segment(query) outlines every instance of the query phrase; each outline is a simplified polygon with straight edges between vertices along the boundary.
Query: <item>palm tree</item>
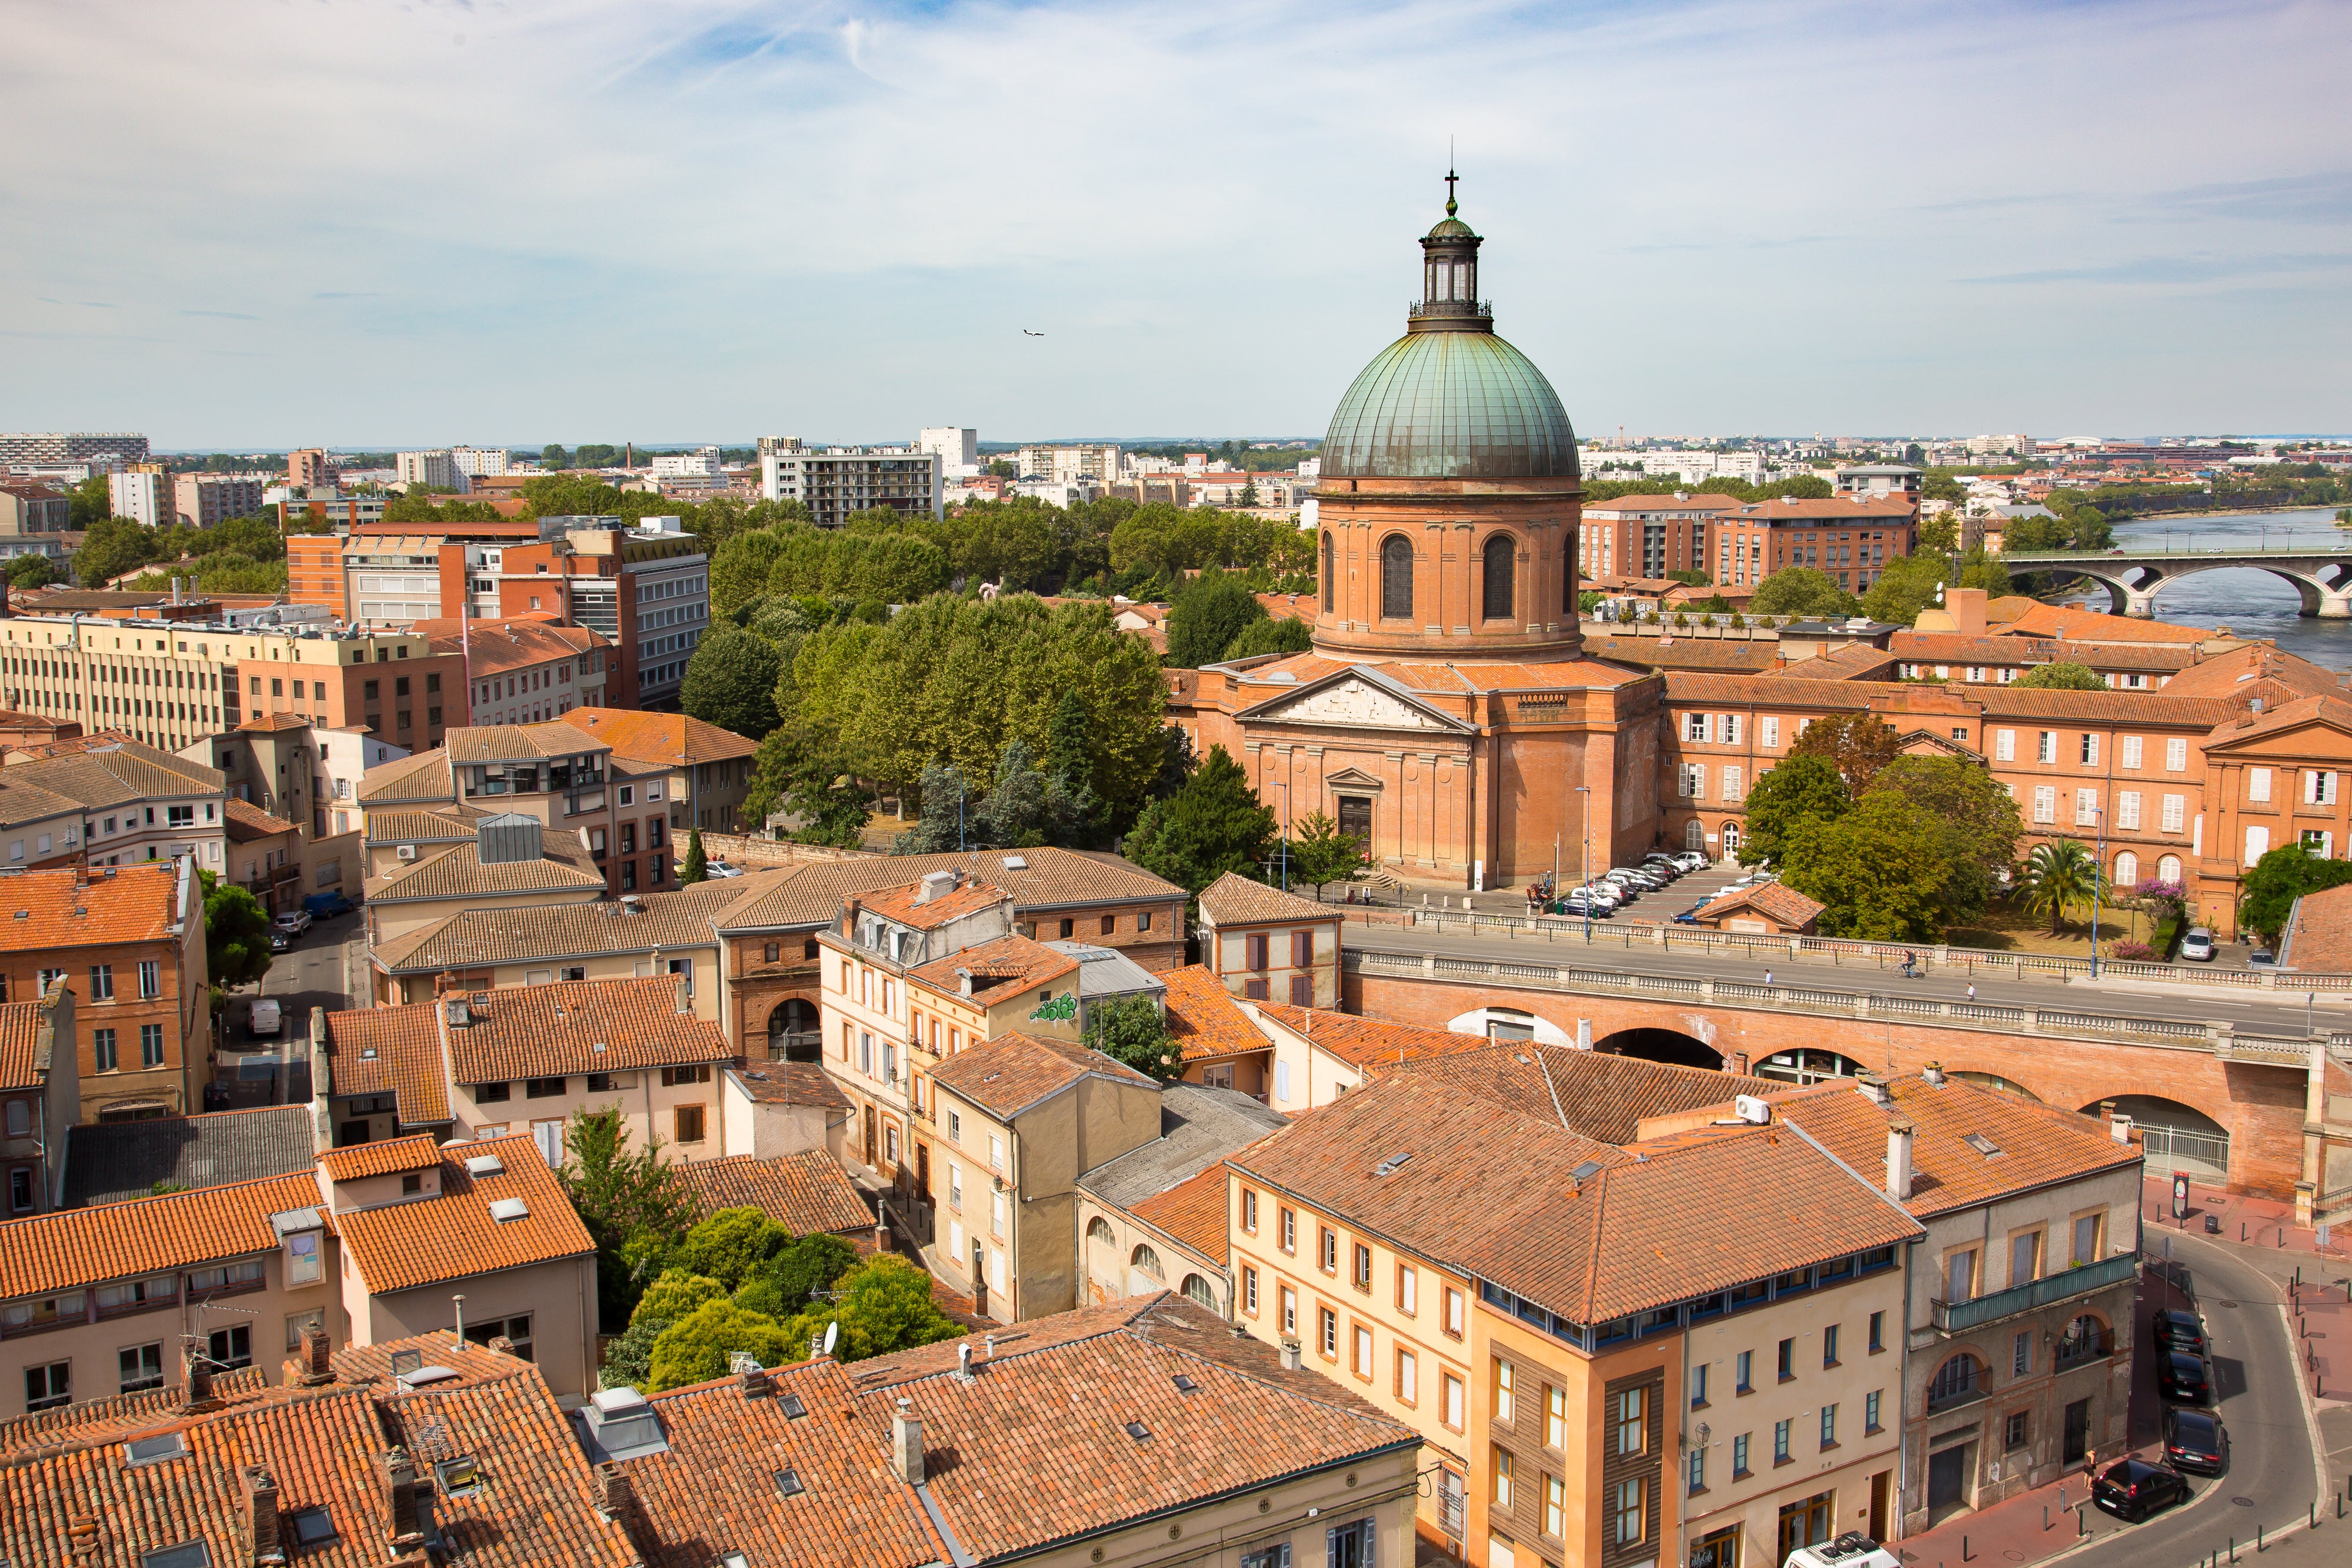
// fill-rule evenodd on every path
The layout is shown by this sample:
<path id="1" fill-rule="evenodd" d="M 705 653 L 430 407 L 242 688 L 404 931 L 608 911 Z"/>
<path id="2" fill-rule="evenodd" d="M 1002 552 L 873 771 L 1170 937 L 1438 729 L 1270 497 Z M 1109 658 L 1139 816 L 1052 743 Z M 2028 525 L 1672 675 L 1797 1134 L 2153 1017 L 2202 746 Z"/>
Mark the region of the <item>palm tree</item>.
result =
<path id="1" fill-rule="evenodd" d="M 2063 908 L 2067 903 L 2087 901 L 2101 884 L 2101 871 L 2091 854 L 2078 841 L 2060 840 L 2036 847 L 2026 859 L 2023 880 L 2024 905 L 2032 913 L 2049 912 L 2051 936 L 2059 933 Z"/>

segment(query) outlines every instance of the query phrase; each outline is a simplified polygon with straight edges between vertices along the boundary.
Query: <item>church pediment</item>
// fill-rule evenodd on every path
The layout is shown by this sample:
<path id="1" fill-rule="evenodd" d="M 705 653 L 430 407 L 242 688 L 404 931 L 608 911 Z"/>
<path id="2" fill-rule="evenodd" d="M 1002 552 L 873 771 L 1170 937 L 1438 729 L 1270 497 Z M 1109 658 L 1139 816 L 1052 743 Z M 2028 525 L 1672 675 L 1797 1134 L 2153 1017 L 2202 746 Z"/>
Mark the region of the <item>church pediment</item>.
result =
<path id="1" fill-rule="evenodd" d="M 1324 782 L 1330 789 L 1372 791 L 1383 789 L 1383 780 L 1358 768 L 1347 767 L 1326 776 Z"/>
<path id="2" fill-rule="evenodd" d="M 1294 695 L 1272 698 L 1236 716 L 1246 720 L 1397 730 L 1449 733 L 1465 732 L 1470 727 L 1360 671 L 1339 674 Z"/>

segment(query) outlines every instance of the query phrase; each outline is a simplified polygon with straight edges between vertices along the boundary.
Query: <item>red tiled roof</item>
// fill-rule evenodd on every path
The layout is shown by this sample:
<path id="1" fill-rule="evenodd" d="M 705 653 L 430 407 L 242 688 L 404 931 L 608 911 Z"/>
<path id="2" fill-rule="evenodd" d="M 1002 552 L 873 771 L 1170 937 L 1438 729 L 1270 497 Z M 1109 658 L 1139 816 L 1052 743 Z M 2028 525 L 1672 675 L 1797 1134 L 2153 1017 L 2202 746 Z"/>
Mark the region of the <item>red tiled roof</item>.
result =
<path id="1" fill-rule="evenodd" d="M 1801 929 L 1817 918 L 1827 906 L 1778 882 L 1727 890 L 1699 910 L 1696 918 L 1702 922 L 1719 919 L 1741 908 L 1752 907 L 1782 925 Z"/>
<path id="2" fill-rule="evenodd" d="M 701 1213 L 706 1216 L 722 1207 L 757 1207 L 797 1236 L 821 1232 L 871 1232 L 877 1221 L 837 1160 L 824 1148 L 814 1148 L 764 1160 L 749 1155 L 688 1162 L 673 1168 L 679 1181 L 691 1191 Z"/>
<path id="3" fill-rule="evenodd" d="M 1228 872 L 1202 890 L 1199 901 L 1201 912 L 1218 926 L 1260 923 L 1341 920 L 1343 912 L 1339 908 Z"/>
<path id="4" fill-rule="evenodd" d="M 2277 957 L 2282 969 L 2291 965 L 2296 972 L 2324 974 L 2352 973 L 2352 883 L 2302 895 L 2294 903 Z"/>
<path id="5" fill-rule="evenodd" d="M 1165 987 L 1164 1015 L 1171 1037 L 1177 1040 L 1187 1061 L 1272 1051 L 1272 1042 L 1257 1030 L 1224 985 L 1203 966 L 1191 965 L 1160 975 Z"/>
<path id="6" fill-rule="evenodd" d="M 1129 1212 L 1203 1257 L 1222 1264 L 1227 1258 L 1229 1234 L 1228 1173 L 1223 1164 L 1215 1164 L 1161 1193 L 1137 1202 Z"/>
<path id="7" fill-rule="evenodd" d="M 1990 601 L 1987 612 L 1989 623 L 1997 622 L 2016 634 L 2048 637 L 2064 636 L 2083 643 L 2164 643 L 2187 644 L 2214 641 L 2221 635 L 2219 632 L 2046 603 L 2017 596 L 2006 596 Z"/>
<path id="8" fill-rule="evenodd" d="M 28 1090 L 41 1087 L 48 1062 L 43 1060 L 39 1049 L 39 1030 L 47 1019 L 47 1002 L 27 1001 L 0 1005 L 0 1090 Z"/>
<path id="9" fill-rule="evenodd" d="M 332 1091 L 339 1095 L 394 1094 L 396 1122 L 403 1126 L 431 1126 L 452 1122 L 435 1003 L 424 1003 L 329 1014 L 327 1020 L 332 1060 Z"/>
<path id="10" fill-rule="evenodd" d="M 634 759 L 673 766 L 755 756 L 757 744 L 732 732 L 686 715 L 585 707 L 566 716 L 567 720 L 613 749 L 615 754 Z"/>
<path id="11" fill-rule="evenodd" d="M 933 1071 L 934 1083 L 1001 1120 L 1014 1115 L 1091 1075 L 1143 1087 L 1156 1087 L 1153 1080 L 1098 1052 L 1070 1042 L 1015 1032 L 971 1047 L 941 1061 Z"/>
<path id="12" fill-rule="evenodd" d="M 1781 1082 L 1525 1040 L 1490 1042 L 1469 1037 L 1475 1050 L 1417 1054 L 1390 1071 L 1408 1071 L 1538 1120 L 1559 1122 L 1580 1135 L 1620 1146 L 1635 1141 L 1643 1120 L 1722 1104 L 1739 1094 L 1769 1093 L 1786 1086 Z"/>
<path id="13" fill-rule="evenodd" d="M 430 1135 L 417 1135 L 350 1145 L 320 1152 L 316 1162 L 331 1181 L 340 1182 L 428 1169 L 439 1165 L 441 1156 L 435 1140 Z"/>
<path id="14" fill-rule="evenodd" d="M 176 913 L 177 873 L 173 864 L 128 866 L 80 882 L 81 873 L 72 870 L 30 870 L 0 880 L 0 952 L 35 953 L 88 946 L 166 940 Z"/>
<path id="15" fill-rule="evenodd" d="M 443 1161 L 439 1196 L 342 1213 L 334 1218 L 345 1251 L 370 1293 L 389 1293 L 480 1273 L 588 1256 L 594 1247 L 556 1177 L 529 1135 L 479 1141 L 453 1148 Z M 521 1218 L 500 1221 L 490 1214 L 490 1203 L 508 1197 L 523 1199 L 529 1212 Z M 500 1173 L 476 1177 L 467 1171 L 465 1161 L 485 1155 L 498 1155 L 506 1168 Z"/>
<path id="16" fill-rule="evenodd" d="M 472 1021 L 463 1028 L 440 1023 L 455 1082 L 468 1084 L 731 1061 L 736 1053 L 717 1026 L 685 1010 L 683 977 L 658 975 L 625 980 L 562 982 L 473 993 L 466 998 Z"/>
<path id="17" fill-rule="evenodd" d="M 313 1174 L 306 1172 L 0 1222 L 0 1298 L 21 1298 L 236 1259 L 278 1249 L 281 1243 L 270 1222 L 271 1214 L 320 1206 L 320 1195 Z"/>
<path id="18" fill-rule="evenodd" d="M 1744 505 L 1737 497 L 1720 493 L 1685 493 L 1679 495 L 1672 493 L 1642 493 L 1623 495 L 1586 507 L 1583 516 L 1614 519 L 1627 513 L 1648 511 L 1714 512 L 1732 510 Z"/>
<path id="19" fill-rule="evenodd" d="M 1364 1071 L 1394 1065 L 1402 1061 L 1435 1055 L 1449 1055 L 1487 1049 L 1492 1042 L 1483 1037 L 1281 1003 L 1256 1003 L 1260 1015 L 1282 1026 L 1316 1047 Z"/>
<path id="20" fill-rule="evenodd" d="M 271 815 L 247 801 L 237 798 L 230 798 L 225 802 L 224 814 L 228 839 L 242 843 L 297 832 L 295 824 Z"/>
<path id="21" fill-rule="evenodd" d="M 956 920 L 1002 904 L 1010 905 L 1013 900 L 1008 893 L 986 883 L 972 882 L 924 900 L 925 885 L 920 880 L 865 894 L 861 904 L 866 912 L 916 930 L 932 930 Z"/>
<path id="22" fill-rule="evenodd" d="M 846 1112 L 851 1104 L 833 1079 L 819 1064 L 811 1062 L 769 1061 L 730 1070 L 730 1080 L 739 1081 L 744 1092 L 753 1103 L 825 1107 Z"/>
<path id="23" fill-rule="evenodd" d="M 1015 933 L 970 946 L 908 971 L 908 978 L 945 994 L 960 995 L 961 980 L 958 969 L 969 970 L 975 977 L 973 1000 L 985 1004 L 992 992 L 1009 983 L 1021 988 L 1050 982 L 1080 967 L 1077 959 Z M 983 987 L 976 982 L 982 977 L 993 983 Z"/>

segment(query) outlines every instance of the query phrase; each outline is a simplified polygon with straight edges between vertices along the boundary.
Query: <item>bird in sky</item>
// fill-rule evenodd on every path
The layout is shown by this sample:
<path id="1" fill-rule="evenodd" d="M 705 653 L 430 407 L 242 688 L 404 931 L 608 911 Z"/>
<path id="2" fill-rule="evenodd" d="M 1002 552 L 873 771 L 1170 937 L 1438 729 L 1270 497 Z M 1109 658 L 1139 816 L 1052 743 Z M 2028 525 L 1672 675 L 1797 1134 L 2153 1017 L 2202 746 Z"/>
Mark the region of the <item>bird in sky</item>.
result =
<path id="1" fill-rule="evenodd" d="M 1038 332 L 1024 329 L 1023 329 L 1024 335 L 1039 338 L 1045 336 L 1042 332 Z"/>

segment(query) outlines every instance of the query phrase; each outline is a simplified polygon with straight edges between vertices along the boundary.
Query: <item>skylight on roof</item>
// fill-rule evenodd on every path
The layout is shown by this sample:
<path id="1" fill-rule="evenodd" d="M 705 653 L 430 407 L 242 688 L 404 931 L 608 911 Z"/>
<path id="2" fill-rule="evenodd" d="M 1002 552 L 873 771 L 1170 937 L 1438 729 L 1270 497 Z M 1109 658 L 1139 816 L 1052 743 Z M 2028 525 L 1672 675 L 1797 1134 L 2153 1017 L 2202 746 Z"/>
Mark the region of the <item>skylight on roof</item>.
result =
<path id="1" fill-rule="evenodd" d="M 446 1495 L 466 1495 L 478 1488 L 483 1479 L 478 1463 L 472 1456 L 459 1456 L 436 1463 L 434 1468 L 440 1489 Z"/>
<path id="2" fill-rule="evenodd" d="M 780 1494 L 787 1498 L 802 1495 L 806 1490 L 794 1469 L 787 1467 L 772 1473 Z"/>
<path id="3" fill-rule="evenodd" d="M 1392 1155 L 1377 1166 L 1374 1173 L 1376 1176 L 1384 1177 L 1393 1175 L 1412 1158 L 1411 1152 L 1401 1152 Z"/>
<path id="4" fill-rule="evenodd" d="M 1126 1424 L 1125 1429 L 1129 1437 L 1138 1441 L 1147 1440 L 1151 1435 L 1148 1427 L 1140 1421 L 1131 1421 Z"/>
<path id="5" fill-rule="evenodd" d="M 520 1197 L 506 1197 L 494 1200 L 488 1206 L 489 1213 L 494 1219 L 501 1223 L 515 1221 L 528 1217 L 529 1210 L 525 1200 Z"/>
<path id="6" fill-rule="evenodd" d="M 127 1461 L 134 1468 L 187 1457 L 188 1451 L 183 1435 L 177 1431 L 146 1437 L 131 1439 L 124 1445 Z"/>
<path id="7" fill-rule="evenodd" d="M 202 1540 L 194 1540 L 170 1546 L 152 1549 L 142 1553 L 140 1560 L 142 1568 L 212 1568 L 213 1560 L 206 1545 Z"/>
<path id="8" fill-rule="evenodd" d="M 468 1158 L 467 1162 L 467 1168 L 468 1175 L 477 1177 L 503 1174 L 505 1169 L 502 1160 L 497 1154 L 488 1154 Z"/>
<path id="9" fill-rule="evenodd" d="M 1178 1374 L 1172 1379 L 1173 1385 L 1181 1393 L 1189 1394 L 1198 1391 L 1199 1385 L 1187 1375 Z"/>
<path id="10" fill-rule="evenodd" d="M 806 1417 L 807 1410 L 802 1397 L 795 1394 L 786 1394 L 779 1405 L 788 1419 L 800 1419 Z"/>
<path id="11" fill-rule="evenodd" d="M 1580 1183 L 1598 1174 L 1601 1167 L 1598 1162 L 1587 1160 L 1575 1166 L 1570 1174 L 1572 1179 Z"/>
<path id="12" fill-rule="evenodd" d="M 1988 1137 L 1983 1134 L 1971 1133 L 1961 1140 L 1988 1159 L 2000 1155 L 2003 1151 Z"/>
<path id="13" fill-rule="evenodd" d="M 336 1539 L 337 1532 L 328 1510 L 322 1507 L 312 1507 L 297 1511 L 290 1517 L 296 1542 L 300 1546 L 310 1546 L 328 1542 Z"/>

